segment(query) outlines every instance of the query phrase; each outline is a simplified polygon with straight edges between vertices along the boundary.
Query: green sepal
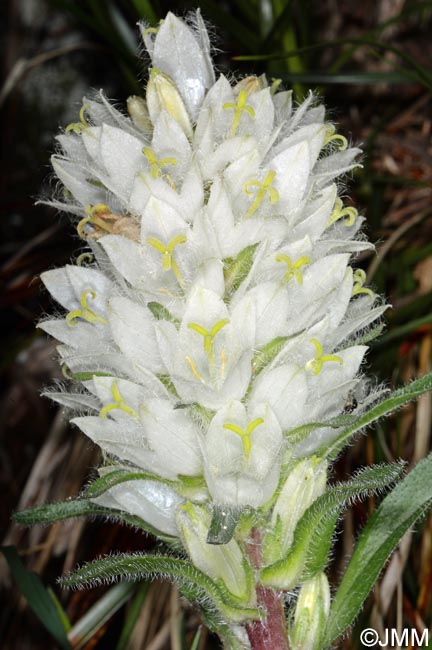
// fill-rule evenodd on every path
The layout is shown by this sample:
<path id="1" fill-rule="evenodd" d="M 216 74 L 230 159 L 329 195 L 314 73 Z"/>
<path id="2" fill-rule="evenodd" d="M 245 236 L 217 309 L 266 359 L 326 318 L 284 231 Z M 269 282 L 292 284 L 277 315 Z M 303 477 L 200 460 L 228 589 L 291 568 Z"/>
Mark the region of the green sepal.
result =
<path id="1" fill-rule="evenodd" d="M 115 470 L 98 478 L 85 489 L 83 496 L 88 499 L 94 499 L 116 485 L 130 481 L 157 481 L 161 483 L 165 483 L 172 486 L 177 485 L 176 481 L 171 481 L 167 479 L 164 479 L 159 476 L 145 472 L 132 471 L 127 469 L 115 469 Z"/>
<path id="2" fill-rule="evenodd" d="M 358 415 L 342 414 L 326 421 L 318 422 L 313 422 L 307 423 L 283 433 L 291 444 L 297 444 L 303 440 L 316 429 L 327 427 L 338 429 L 342 427 L 350 426 L 358 420 Z"/>
<path id="3" fill-rule="evenodd" d="M 259 350 L 255 354 L 252 360 L 252 374 L 254 378 L 272 361 L 282 349 L 285 343 L 292 337 L 288 336 L 283 337 L 281 336 L 273 339 Z"/>
<path id="4" fill-rule="evenodd" d="M 61 578 L 60 582 L 65 587 L 83 587 L 89 585 L 104 584 L 118 579 L 135 580 L 149 579 L 157 577 L 169 578 L 179 583 L 180 587 L 184 586 L 186 591 L 194 600 L 199 602 L 210 599 L 223 616 L 233 622 L 238 623 L 259 617 L 258 609 L 238 606 L 229 592 L 192 564 L 184 560 L 168 556 L 124 553 L 114 556 L 108 556 L 85 565 L 77 569 L 67 576 Z"/>
<path id="5" fill-rule="evenodd" d="M 99 516 L 112 519 L 131 526 L 138 528 L 159 538 L 168 543 L 176 543 L 178 539 L 158 530 L 140 518 L 120 510 L 113 509 L 98 505 L 85 498 L 78 498 L 78 499 L 61 502 L 42 505 L 16 512 L 13 517 L 16 522 L 22 525 L 49 524 L 54 522 L 76 517 L 85 516 L 90 517 Z"/>
<path id="6" fill-rule="evenodd" d="M 207 543 L 214 545 L 227 544 L 232 538 L 238 522 L 241 513 L 240 509 L 234 509 L 227 506 L 223 506 L 215 504 L 213 507 L 212 517 L 207 537 Z"/>
<path id="7" fill-rule="evenodd" d="M 89 381 L 93 379 L 93 377 L 113 377 L 113 375 L 109 373 L 97 371 L 93 371 L 91 372 L 72 373 L 72 378 L 77 381 Z"/>
<path id="8" fill-rule="evenodd" d="M 293 544 L 284 558 L 264 568 L 261 573 L 261 582 L 265 585 L 285 589 L 292 589 L 302 580 L 308 579 L 325 568 L 335 529 L 339 517 L 349 501 L 373 494 L 393 483 L 399 478 L 403 470 L 402 462 L 389 465 L 378 465 L 366 468 L 360 471 L 357 476 L 348 482 L 331 487 L 310 506 L 299 521 L 294 532 Z"/>
<path id="9" fill-rule="evenodd" d="M 259 244 L 253 244 L 245 248 L 238 254 L 236 258 L 226 258 L 224 261 L 225 296 L 228 299 L 240 286 L 243 281 L 247 276 L 252 266 L 256 249 Z"/>
<path id="10" fill-rule="evenodd" d="M 186 404 L 185 406 L 193 419 L 197 421 L 203 426 L 208 427 L 210 424 L 215 414 L 215 411 L 206 408 L 198 403 Z"/>
<path id="11" fill-rule="evenodd" d="M 177 326 L 180 325 L 180 321 L 171 314 L 168 309 L 161 304 L 157 302 L 148 302 L 147 306 L 153 315 L 157 320 L 165 320 L 171 322 Z"/>

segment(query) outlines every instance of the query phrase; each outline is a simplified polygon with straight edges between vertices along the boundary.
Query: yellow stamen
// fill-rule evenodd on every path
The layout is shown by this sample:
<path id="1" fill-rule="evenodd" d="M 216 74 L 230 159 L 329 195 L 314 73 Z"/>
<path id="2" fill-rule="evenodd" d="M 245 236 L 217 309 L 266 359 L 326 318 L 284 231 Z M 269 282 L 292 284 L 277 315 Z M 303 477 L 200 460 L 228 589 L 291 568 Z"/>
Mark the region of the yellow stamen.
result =
<path id="1" fill-rule="evenodd" d="M 261 418 L 257 418 L 249 423 L 244 431 L 240 426 L 229 423 L 225 423 L 222 427 L 233 432 L 241 438 L 245 455 L 247 459 L 250 454 L 252 446 L 251 442 L 250 437 L 254 430 L 260 425 L 264 423 L 264 420 Z"/>
<path id="2" fill-rule="evenodd" d="M 182 284 L 182 276 L 177 264 L 173 256 L 174 249 L 180 244 L 186 243 L 187 239 L 185 235 L 180 234 L 175 237 L 166 245 L 156 238 L 151 237 L 147 238 L 147 243 L 150 245 L 162 254 L 162 268 L 164 271 L 168 271 L 172 270 L 176 278 L 180 285 Z"/>
<path id="3" fill-rule="evenodd" d="M 355 222 L 358 215 L 358 211 L 353 207 L 343 207 L 343 201 L 338 197 L 335 202 L 334 208 L 332 213 L 327 223 L 327 228 L 340 219 L 344 219 L 344 225 L 348 227 L 353 226 Z"/>
<path id="4" fill-rule="evenodd" d="M 111 217 L 112 215 L 111 211 L 108 205 L 102 204 L 97 204 L 93 205 L 89 205 L 85 207 L 85 213 L 88 215 L 80 221 L 77 226 L 77 231 L 80 237 L 84 239 L 88 237 L 84 230 L 84 226 L 88 224 L 95 225 L 108 233 L 111 233 L 111 228 L 109 224 L 104 221 L 104 218 Z"/>
<path id="5" fill-rule="evenodd" d="M 346 138 L 341 135 L 336 133 L 336 129 L 334 125 L 328 125 L 324 142 L 324 146 L 331 142 L 338 143 L 337 147 L 341 151 L 345 150 L 348 146 L 348 142 Z"/>
<path id="6" fill-rule="evenodd" d="M 280 254 L 276 255 L 276 262 L 284 262 L 287 266 L 287 270 L 283 278 L 284 282 L 289 282 L 291 278 L 295 277 L 296 281 L 300 286 L 303 282 L 303 276 L 300 270 L 303 266 L 310 264 L 311 260 L 308 256 L 303 256 L 298 259 L 293 263 L 291 259 L 287 254 Z"/>
<path id="7" fill-rule="evenodd" d="M 363 287 L 366 280 L 366 274 L 364 270 L 360 269 L 356 269 L 353 274 L 353 283 L 352 296 L 362 294 L 366 294 L 370 296 L 373 302 L 375 298 L 375 293 L 371 289 Z"/>
<path id="8" fill-rule="evenodd" d="M 75 310 L 68 313 L 66 317 L 66 322 L 71 326 L 76 326 L 77 324 L 76 320 L 80 318 L 88 322 L 93 324 L 97 322 L 104 324 L 107 324 L 107 320 L 90 309 L 87 303 L 88 297 L 89 295 L 93 301 L 96 297 L 96 292 L 92 290 L 88 289 L 83 292 L 80 300 L 82 307 L 82 309 Z"/>
<path id="9" fill-rule="evenodd" d="M 85 253 L 80 254 L 77 259 L 76 262 L 77 266 L 82 266 L 84 262 L 88 262 L 90 265 L 94 260 L 94 255 L 88 252 L 83 252 Z"/>
<path id="10" fill-rule="evenodd" d="M 109 404 L 102 408 L 99 414 L 103 419 L 106 419 L 108 413 L 113 410 L 121 410 L 131 416 L 138 420 L 139 418 L 138 413 L 125 403 L 120 393 L 118 386 L 118 382 L 116 379 L 111 386 L 111 391 L 114 402 Z"/>
<path id="11" fill-rule="evenodd" d="M 188 356 L 185 356 L 186 361 L 188 362 L 191 368 L 192 372 L 197 379 L 203 383 L 205 383 L 203 378 L 199 373 L 197 370 L 195 365 L 191 357 L 187 355 Z"/>
<path id="12" fill-rule="evenodd" d="M 66 127 L 65 132 L 68 133 L 72 131 L 77 135 L 81 134 L 83 130 L 89 126 L 86 120 L 85 115 L 85 111 L 90 110 L 90 106 L 88 104 L 84 104 L 81 108 L 79 114 L 80 122 L 70 124 Z"/>
<path id="13" fill-rule="evenodd" d="M 307 362 L 306 367 L 307 370 L 312 370 L 313 374 L 316 375 L 320 373 L 323 367 L 324 363 L 329 362 L 336 362 L 342 365 L 344 360 L 339 356 L 330 354 L 323 355 L 323 349 L 322 345 L 315 337 L 309 340 L 314 346 L 316 350 L 315 358 Z"/>
<path id="14" fill-rule="evenodd" d="M 245 216 L 247 218 L 251 216 L 258 208 L 267 194 L 268 194 L 271 205 L 277 203 L 279 199 L 279 193 L 272 185 L 274 179 L 276 175 L 276 171 L 269 171 L 266 176 L 263 182 L 256 180 L 247 181 L 243 186 L 243 190 L 247 195 L 251 195 L 256 192 L 251 188 L 256 187 L 258 188 L 255 195 L 255 198 L 251 206 Z"/>
<path id="15" fill-rule="evenodd" d="M 154 180 L 162 175 L 162 168 L 164 165 L 168 165 L 177 166 L 177 160 L 173 157 L 169 157 L 158 160 L 155 153 L 152 149 L 148 147 L 143 147 L 142 151 L 148 161 L 150 166 L 151 176 Z"/>
<path id="16" fill-rule="evenodd" d="M 229 323 L 229 319 L 221 319 L 212 327 L 210 331 L 205 328 L 197 323 L 189 323 L 188 327 L 202 336 L 203 336 L 203 341 L 204 351 L 207 355 L 211 365 L 214 361 L 214 344 L 213 346 L 214 339 L 219 332 Z"/>
<path id="17" fill-rule="evenodd" d="M 255 113 L 254 109 L 246 104 L 248 98 L 248 94 L 246 90 L 242 89 L 239 94 L 236 104 L 230 102 L 223 105 L 222 110 L 233 109 L 234 113 L 233 120 L 229 134 L 231 138 L 235 135 L 238 129 L 243 112 L 246 111 L 252 119 L 255 118 Z"/>

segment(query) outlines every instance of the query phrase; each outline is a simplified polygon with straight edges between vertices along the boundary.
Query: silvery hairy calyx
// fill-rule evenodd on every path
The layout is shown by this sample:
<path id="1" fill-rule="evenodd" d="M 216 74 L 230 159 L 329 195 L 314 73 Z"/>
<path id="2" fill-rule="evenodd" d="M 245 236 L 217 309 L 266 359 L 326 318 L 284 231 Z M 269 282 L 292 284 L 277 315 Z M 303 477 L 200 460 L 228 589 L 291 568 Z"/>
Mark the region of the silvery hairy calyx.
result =
<path id="1" fill-rule="evenodd" d="M 401 474 L 401 464 L 369 466 L 344 483 L 331 483 L 331 464 L 356 432 L 406 399 L 403 395 L 388 407 L 388 393 L 365 379 L 361 370 L 370 340 L 380 333 L 385 306 L 367 285 L 364 271 L 352 265 L 355 255 L 372 247 L 360 233 L 363 219 L 345 198 L 341 178 L 359 165 L 359 149 L 349 146 L 311 94 L 298 106 L 278 82 L 254 75 L 235 81 L 214 73 L 207 30 L 198 11 L 186 21 L 169 14 L 158 28 L 140 27 L 150 65 L 144 95 L 129 97 L 126 114 L 109 103 L 103 93 L 84 98 L 79 117 L 58 136 L 58 153 L 51 158 L 59 189 L 50 204 L 72 215 L 84 248 L 74 263 L 42 274 L 42 281 L 59 306 L 56 317 L 44 319 L 38 327 L 57 339 L 66 385 L 48 395 L 73 413 L 72 422 L 103 450 L 99 475 L 77 499 L 21 512 L 21 521 L 48 521 L 86 514 L 109 517 L 152 533 L 162 541 L 154 553 L 112 554 L 80 568 L 62 580 L 69 587 L 118 579 L 133 580 L 160 575 L 177 582 L 183 595 L 200 609 L 204 622 L 220 636 L 225 648 L 321 650 L 349 626 L 330 619 L 332 599 L 325 571 L 337 521 L 348 502 L 391 486 Z M 426 389 L 413 383 L 410 397 Z"/>

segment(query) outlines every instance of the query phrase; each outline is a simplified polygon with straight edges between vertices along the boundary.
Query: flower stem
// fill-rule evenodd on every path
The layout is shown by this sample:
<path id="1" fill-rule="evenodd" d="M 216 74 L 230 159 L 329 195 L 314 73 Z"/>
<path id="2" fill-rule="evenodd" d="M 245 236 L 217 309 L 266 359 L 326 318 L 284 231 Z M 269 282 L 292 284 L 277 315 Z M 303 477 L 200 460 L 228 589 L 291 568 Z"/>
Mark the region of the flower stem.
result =
<path id="1" fill-rule="evenodd" d="M 248 635 L 252 650 L 289 650 L 287 635 L 287 629 L 283 606 L 283 593 L 267 588 L 262 585 L 257 585 L 257 599 L 259 608 L 262 610 L 262 619 L 246 624 L 246 630 Z M 260 534 L 257 529 L 253 529 L 249 546 L 249 555 L 252 565 L 257 569 L 261 568 L 262 560 Z"/>

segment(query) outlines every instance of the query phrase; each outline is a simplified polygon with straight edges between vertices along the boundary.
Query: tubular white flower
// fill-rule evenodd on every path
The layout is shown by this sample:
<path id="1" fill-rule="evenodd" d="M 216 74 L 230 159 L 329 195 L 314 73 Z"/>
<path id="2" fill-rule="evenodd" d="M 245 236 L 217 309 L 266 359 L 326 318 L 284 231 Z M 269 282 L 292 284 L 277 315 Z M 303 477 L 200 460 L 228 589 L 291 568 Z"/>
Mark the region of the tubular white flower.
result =
<path id="1" fill-rule="evenodd" d="M 347 398 L 360 384 L 359 369 L 367 349 L 359 340 L 365 329 L 384 312 L 361 274 L 350 267 L 352 255 L 371 246 L 356 236 L 363 219 L 338 196 L 337 178 L 355 167 L 359 149 L 347 147 L 311 95 L 294 110 L 290 91 L 274 92 L 263 77 L 249 77 L 233 86 L 223 75 L 215 78 L 206 30 L 198 11 L 193 26 L 169 13 L 158 30 L 141 28 L 152 65 L 145 97 L 129 99 L 130 119 L 110 105 L 102 93 L 95 99 L 84 99 L 79 121 L 58 138 L 60 150 L 51 162 L 67 196 L 51 203 L 79 217 L 78 232 L 94 255 L 88 266 L 71 265 L 41 275 L 46 287 L 65 311 L 63 317 L 47 320 L 39 326 L 60 341 L 59 351 L 66 373 L 81 389 L 51 396 L 81 415 L 73 420 L 116 464 L 152 474 L 156 481 L 129 481 L 110 488 L 97 502 L 134 513 L 165 533 L 177 534 L 176 516 L 186 545 L 198 566 L 225 580 L 222 569 L 204 551 L 204 533 L 215 507 L 226 506 L 234 512 L 260 508 L 274 527 L 282 520 L 282 553 L 290 546 L 295 522 L 325 487 L 325 471 L 317 470 L 311 457 L 337 435 L 338 429 L 325 425 L 327 420 L 342 414 Z M 186 496 L 207 522 L 192 529 L 184 511 L 178 511 Z M 310 422 L 325 423 L 298 439 L 290 433 Z M 306 491 L 300 486 L 308 472 L 316 472 Z M 236 541 L 233 557 L 242 556 Z M 234 594 L 236 577 L 229 587 Z"/>

